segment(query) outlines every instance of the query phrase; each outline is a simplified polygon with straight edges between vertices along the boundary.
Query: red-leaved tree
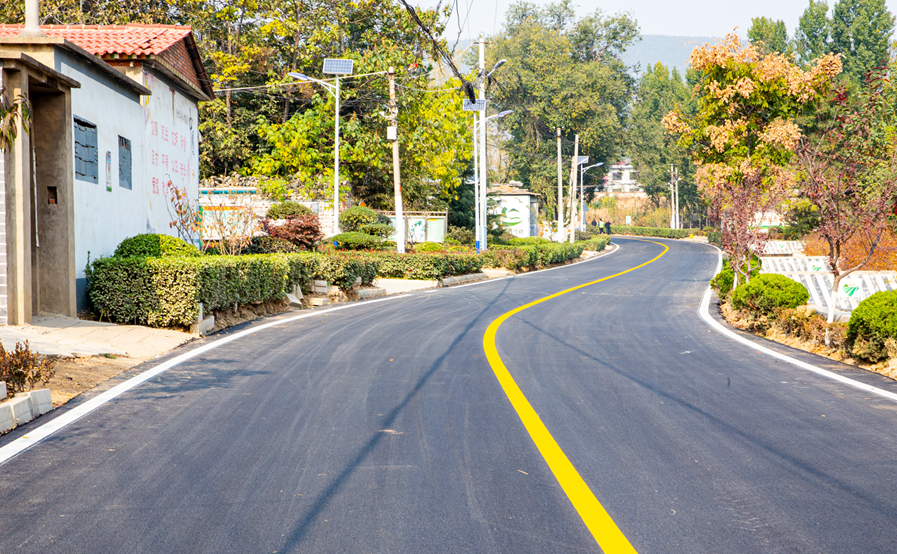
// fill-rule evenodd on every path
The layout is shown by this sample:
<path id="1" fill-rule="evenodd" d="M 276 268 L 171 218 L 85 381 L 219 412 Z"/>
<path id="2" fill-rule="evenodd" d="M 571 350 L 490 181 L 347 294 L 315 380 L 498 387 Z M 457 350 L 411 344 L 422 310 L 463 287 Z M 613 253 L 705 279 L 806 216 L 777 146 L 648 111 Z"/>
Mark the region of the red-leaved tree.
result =
<path id="1" fill-rule="evenodd" d="M 854 99 L 843 86 L 834 90 L 831 96 L 831 111 L 817 133 L 801 140 L 798 150 L 798 160 L 802 173 L 799 185 L 802 192 L 818 210 L 819 222 L 817 232 L 828 244 L 828 265 L 833 274 L 833 298 L 837 295 L 841 281 L 847 275 L 862 268 L 869 260 L 885 233 L 897 190 L 897 139 L 892 131 L 896 120 L 892 98 L 887 93 L 890 89 L 881 72 L 873 72 Z M 868 247 L 867 255 L 858 261 L 846 263 L 845 245 L 857 237 Z M 829 306 L 827 322 L 833 323 L 835 307 L 834 301 Z"/>

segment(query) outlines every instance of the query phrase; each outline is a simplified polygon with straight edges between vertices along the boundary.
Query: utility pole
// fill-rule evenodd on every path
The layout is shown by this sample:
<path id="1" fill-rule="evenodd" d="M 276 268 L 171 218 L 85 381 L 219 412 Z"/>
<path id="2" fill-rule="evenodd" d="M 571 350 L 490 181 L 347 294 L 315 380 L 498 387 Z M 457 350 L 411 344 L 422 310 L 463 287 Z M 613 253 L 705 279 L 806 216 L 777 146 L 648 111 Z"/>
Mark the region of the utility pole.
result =
<path id="1" fill-rule="evenodd" d="M 472 129 L 473 145 L 474 177 L 475 216 L 475 245 L 477 253 L 481 251 L 480 234 L 480 206 L 479 183 L 479 176 L 478 163 L 479 155 L 477 135 L 477 112 L 473 110 L 473 125 Z"/>
<path id="2" fill-rule="evenodd" d="M 396 243 L 397 253 L 405 253 L 405 229 L 403 211 L 403 205 L 401 189 L 400 168 L 400 158 L 397 121 L 398 109 L 395 93 L 395 69 L 391 65 L 388 70 L 389 82 L 389 93 L 390 127 L 387 131 L 387 138 L 392 140 L 395 206 L 395 214 L 396 232 L 397 238 Z"/>
<path id="3" fill-rule="evenodd" d="M 570 221 L 571 219 L 569 243 L 575 242 L 575 229 L 574 225 L 576 208 L 576 200 L 577 168 L 579 155 L 578 154 L 578 134 L 575 134 L 574 154 L 571 163 L 570 185 L 571 191 L 569 196 L 570 202 Z"/>
<path id="4" fill-rule="evenodd" d="M 488 249 L 487 240 L 488 219 L 487 198 L 486 192 L 487 186 L 488 162 L 486 152 L 486 118 L 488 106 L 485 106 L 486 80 L 483 74 L 485 71 L 485 41 L 480 37 L 479 46 L 479 69 L 481 77 L 479 85 L 479 98 L 484 101 L 484 108 L 480 133 L 480 150 L 481 154 L 480 175 L 480 191 L 481 197 L 480 201 L 482 233 L 482 250 Z"/>
<path id="5" fill-rule="evenodd" d="M 558 213 L 557 232 L 558 242 L 563 242 L 565 239 L 565 231 L 563 217 L 563 212 L 564 208 L 563 203 L 562 163 L 562 155 L 561 128 L 557 128 L 557 167 L 558 173 L 557 178 L 558 186 L 557 207 Z"/>
<path id="6" fill-rule="evenodd" d="M 670 176 L 671 176 L 669 188 L 671 193 L 671 204 L 670 225 L 670 229 L 674 229 L 674 224 L 675 202 L 674 195 L 673 172 L 674 167 L 671 163 L 670 168 Z"/>

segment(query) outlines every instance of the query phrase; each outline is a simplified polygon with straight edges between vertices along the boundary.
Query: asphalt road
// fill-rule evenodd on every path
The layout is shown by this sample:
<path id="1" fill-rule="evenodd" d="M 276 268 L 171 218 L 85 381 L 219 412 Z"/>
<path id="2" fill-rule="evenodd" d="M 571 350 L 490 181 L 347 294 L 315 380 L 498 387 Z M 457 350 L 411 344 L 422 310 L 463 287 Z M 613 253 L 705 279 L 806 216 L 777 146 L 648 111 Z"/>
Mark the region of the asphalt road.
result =
<path id="1" fill-rule="evenodd" d="M 541 273 L 367 303 L 262 330 L 195 357 L 138 386 L 0 466 L 0 553 L 332 552 L 337 553 L 532 553 L 601 551 L 522 424 L 483 354 L 485 329 L 500 315 L 538 298 L 642 264 L 664 251 L 658 243 L 614 238 L 622 249 L 603 258 Z M 695 243 L 659 241 L 669 245 L 669 253 L 645 267 L 541 303 L 509 318 L 497 331 L 496 345 L 505 365 L 562 450 L 633 547 L 640 553 L 897 552 L 897 404 L 762 355 L 711 330 L 698 316 L 699 301 L 717 264 L 717 251 Z M 0 446 L 51 419 L 47 416 L 0 440 Z"/>

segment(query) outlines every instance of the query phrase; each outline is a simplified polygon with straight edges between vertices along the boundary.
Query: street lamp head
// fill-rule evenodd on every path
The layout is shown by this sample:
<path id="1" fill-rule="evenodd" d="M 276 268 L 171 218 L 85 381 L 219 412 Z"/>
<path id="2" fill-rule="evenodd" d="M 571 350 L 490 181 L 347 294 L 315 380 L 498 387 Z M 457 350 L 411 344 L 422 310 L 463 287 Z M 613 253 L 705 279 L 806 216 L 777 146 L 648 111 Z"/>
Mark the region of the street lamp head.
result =
<path id="1" fill-rule="evenodd" d="M 507 60 L 505 59 L 501 59 L 494 65 L 492 69 L 486 76 L 488 78 L 499 68 L 507 62 Z"/>
<path id="2" fill-rule="evenodd" d="M 507 111 L 498 112 L 500 113 L 496 114 L 496 117 L 504 117 L 513 113 L 515 113 L 511 110 L 505 110 Z"/>
<path id="3" fill-rule="evenodd" d="M 309 77 L 301 73 L 293 72 L 289 72 L 288 75 L 289 76 L 295 79 L 303 81 L 310 81 Z"/>

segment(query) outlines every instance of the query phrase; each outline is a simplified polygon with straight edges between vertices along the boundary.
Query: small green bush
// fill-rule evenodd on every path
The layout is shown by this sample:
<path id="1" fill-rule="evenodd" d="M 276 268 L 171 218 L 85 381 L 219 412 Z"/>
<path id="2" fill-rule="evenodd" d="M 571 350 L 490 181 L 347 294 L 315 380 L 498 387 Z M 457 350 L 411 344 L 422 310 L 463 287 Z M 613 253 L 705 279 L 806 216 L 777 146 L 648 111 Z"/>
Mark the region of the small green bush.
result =
<path id="1" fill-rule="evenodd" d="M 414 252 L 439 252 L 445 250 L 445 246 L 441 243 L 433 242 L 426 242 L 422 243 L 418 243 L 414 245 Z"/>
<path id="2" fill-rule="evenodd" d="M 336 249 L 341 250 L 366 250 L 376 248 L 380 245 L 381 239 L 378 237 L 359 232 L 345 232 L 325 239 L 330 243 L 333 244 Z"/>
<path id="3" fill-rule="evenodd" d="M 886 345 L 888 339 L 897 340 L 897 291 L 886 291 L 876 293 L 863 300 L 852 312 L 848 325 L 847 340 L 853 354 L 872 363 L 888 357 Z"/>
<path id="4" fill-rule="evenodd" d="M 339 229 L 344 232 L 361 232 L 362 227 L 379 223 L 379 214 L 370 208 L 358 206 L 354 206 L 347 209 L 339 214 Z"/>
<path id="5" fill-rule="evenodd" d="M 118 257 L 167 257 L 190 256 L 200 256 L 201 252 L 194 246 L 177 237 L 161 234 L 140 234 L 123 240 L 117 247 L 113 256 Z"/>
<path id="6" fill-rule="evenodd" d="M 622 226 L 618 226 L 612 229 L 615 234 L 656 237 L 665 238 L 687 238 L 691 235 L 700 233 L 701 229 L 676 229 L 658 228 L 644 227 Z"/>
<path id="7" fill-rule="evenodd" d="M 763 315 L 771 315 L 776 308 L 789 308 L 793 309 L 805 304 L 809 298 L 809 293 L 803 285 L 782 275 L 774 274 L 761 274 L 752 278 L 750 282 L 737 286 L 732 294 L 732 304 L 737 309 L 745 309 Z"/>
<path id="8" fill-rule="evenodd" d="M 362 226 L 359 232 L 366 234 L 386 239 L 390 237 L 395 233 L 395 229 L 391 225 L 382 223 L 375 223 Z"/>
<path id="9" fill-rule="evenodd" d="M 288 200 L 273 204 L 268 210 L 266 214 L 266 218 L 277 220 L 284 219 L 288 219 L 295 216 L 304 215 L 315 215 L 311 209 L 296 202 Z"/>
<path id="10" fill-rule="evenodd" d="M 267 236 L 252 237 L 250 244 L 243 252 L 245 254 L 259 254 L 282 253 L 293 253 L 300 252 L 301 248 L 286 239 L 277 237 Z"/>
<path id="11" fill-rule="evenodd" d="M 584 245 L 584 250 L 599 252 L 605 249 L 611 240 L 610 236 L 593 236 L 593 237 L 580 243 Z"/>
<path id="12" fill-rule="evenodd" d="M 475 244 L 475 235 L 473 231 L 465 227 L 454 226 L 450 225 L 446 234 L 445 235 L 446 239 L 455 240 L 461 244 L 471 246 Z"/>

